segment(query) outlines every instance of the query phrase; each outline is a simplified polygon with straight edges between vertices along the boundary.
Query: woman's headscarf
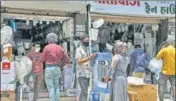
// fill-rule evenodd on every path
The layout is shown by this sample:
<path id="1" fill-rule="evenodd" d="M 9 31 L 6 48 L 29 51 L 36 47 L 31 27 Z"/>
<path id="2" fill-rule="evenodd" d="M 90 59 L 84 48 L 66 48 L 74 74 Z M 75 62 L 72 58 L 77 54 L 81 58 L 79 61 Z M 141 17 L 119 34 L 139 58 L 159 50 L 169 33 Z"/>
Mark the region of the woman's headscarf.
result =
<path id="1" fill-rule="evenodd" d="M 120 41 L 116 41 L 118 42 L 115 42 L 113 49 L 113 54 L 122 54 L 127 52 L 127 47 L 126 43 Z"/>
<path id="2" fill-rule="evenodd" d="M 46 37 L 47 42 L 50 43 L 57 43 L 58 41 L 58 36 L 54 33 L 49 33 Z"/>

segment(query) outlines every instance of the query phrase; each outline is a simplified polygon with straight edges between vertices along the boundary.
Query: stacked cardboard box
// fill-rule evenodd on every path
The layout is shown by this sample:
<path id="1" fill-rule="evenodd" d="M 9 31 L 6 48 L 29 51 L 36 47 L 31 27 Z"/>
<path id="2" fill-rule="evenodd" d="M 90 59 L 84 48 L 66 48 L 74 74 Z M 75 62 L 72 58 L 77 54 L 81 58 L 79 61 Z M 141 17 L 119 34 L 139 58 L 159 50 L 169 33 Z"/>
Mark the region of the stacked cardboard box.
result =
<path id="1" fill-rule="evenodd" d="M 133 95 L 137 97 L 138 98 L 131 97 L 129 98 L 134 98 L 129 100 L 131 101 L 135 101 L 132 99 L 137 99 L 137 101 L 157 101 L 157 86 L 155 85 L 149 84 L 137 85 L 132 84 L 128 85 L 128 93 L 129 95 Z M 130 92 L 132 93 L 129 93 Z"/>

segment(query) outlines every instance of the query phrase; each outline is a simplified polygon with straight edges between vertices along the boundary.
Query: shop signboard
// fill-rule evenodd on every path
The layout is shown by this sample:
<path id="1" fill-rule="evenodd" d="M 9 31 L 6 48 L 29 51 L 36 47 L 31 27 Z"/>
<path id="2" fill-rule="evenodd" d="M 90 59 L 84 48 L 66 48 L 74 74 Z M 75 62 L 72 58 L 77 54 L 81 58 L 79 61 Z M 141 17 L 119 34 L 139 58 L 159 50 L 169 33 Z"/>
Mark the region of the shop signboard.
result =
<path id="1" fill-rule="evenodd" d="M 100 0 L 98 1 L 88 1 L 91 5 L 91 12 L 98 13 L 106 14 L 123 15 L 139 16 L 143 16 L 160 17 L 175 17 L 176 9 L 176 5 L 174 0 L 170 1 L 164 0 L 166 1 L 147 1 L 133 0 L 135 1 L 130 0 L 118 1 L 119 0 L 113 1 L 104 1 Z"/>

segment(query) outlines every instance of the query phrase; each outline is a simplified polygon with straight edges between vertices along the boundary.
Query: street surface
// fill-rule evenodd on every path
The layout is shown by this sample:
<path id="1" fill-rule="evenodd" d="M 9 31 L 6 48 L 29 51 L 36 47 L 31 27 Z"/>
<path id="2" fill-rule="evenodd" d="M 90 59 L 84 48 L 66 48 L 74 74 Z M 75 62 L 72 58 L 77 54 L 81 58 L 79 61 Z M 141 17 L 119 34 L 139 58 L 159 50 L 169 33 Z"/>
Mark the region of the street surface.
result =
<path id="1" fill-rule="evenodd" d="M 75 98 L 76 97 L 62 97 L 61 96 L 60 101 L 76 101 Z M 49 101 L 49 98 L 41 98 L 36 101 Z M 24 99 L 26 100 L 22 100 L 24 101 L 28 101 L 28 99 Z"/>

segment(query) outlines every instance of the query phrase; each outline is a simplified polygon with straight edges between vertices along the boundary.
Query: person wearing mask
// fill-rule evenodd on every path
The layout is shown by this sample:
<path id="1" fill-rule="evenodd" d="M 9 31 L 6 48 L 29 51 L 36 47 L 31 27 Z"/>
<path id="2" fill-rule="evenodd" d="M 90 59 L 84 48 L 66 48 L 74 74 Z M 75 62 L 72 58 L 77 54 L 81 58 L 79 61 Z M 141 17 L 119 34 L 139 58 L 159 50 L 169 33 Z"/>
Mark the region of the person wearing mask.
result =
<path id="1" fill-rule="evenodd" d="M 85 35 L 80 35 L 81 41 L 80 45 L 76 50 L 76 55 L 78 66 L 78 80 L 81 91 L 80 98 L 79 96 L 79 101 L 87 101 L 88 93 L 89 80 L 90 76 L 90 68 L 89 66 L 91 59 L 92 61 L 95 56 L 95 54 L 93 54 L 89 55 L 89 40 L 88 35 L 84 34 Z"/>
<path id="2" fill-rule="evenodd" d="M 111 101 L 127 101 L 128 97 L 127 92 L 127 75 L 126 70 L 128 63 L 126 55 L 126 46 L 124 42 L 118 42 L 116 43 L 115 44 L 113 48 L 113 53 L 114 55 L 112 59 L 112 62 L 110 70 L 108 71 L 108 75 L 104 78 L 104 82 L 106 82 L 107 84 L 108 80 L 109 82 L 111 77 L 112 85 L 112 92 Z"/>
<path id="3" fill-rule="evenodd" d="M 33 99 L 30 101 L 37 101 L 38 96 L 38 92 L 41 84 L 40 85 L 40 80 L 44 78 L 42 78 L 43 65 L 44 64 L 40 63 L 39 58 L 41 56 L 40 47 L 40 43 L 34 43 L 33 46 L 32 51 L 27 54 L 27 55 L 31 60 L 33 64 L 32 70 L 32 74 L 31 72 L 33 79 L 33 84 L 34 88 L 33 86 L 34 93 L 33 91 L 34 95 L 32 98 L 29 99 Z"/>
<path id="4" fill-rule="evenodd" d="M 64 52 L 64 49 L 59 45 L 55 44 L 58 42 L 58 36 L 54 33 L 49 33 L 46 37 L 46 39 L 48 43 L 49 44 L 45 46 L 41 55 L 40 60 L 42 63 L 45 62 L 46 69 L 45 70 L 45 81 L 49 95 L 50 99 L 50 101 L 59 101 L 60 92 L 59 85 L 60 84 L 59 81 L 61 75 L 61 71 L 60 67 L 61 68 L 69 62 L 68 54 L 67 56 Z"/>
<path id="5" fill-rule="evenodd" d="M 144 78 L 145 74 L 145 72 L 147 69 L 147 68 L 149 61 L 149 55 L 147 55 L 143 49 L 142 50 L 141 45 L 135 45 L 135 50 L 131 53 L 130 58 L 130 71 L 129 76 L 137 77 L 142 78 Z"/>
<path id="6" fill-rule="evenodd" d="M 158 84 L 158 89 L 159 99 L 160 101 L 164 101 L 164 93 L 167 82 L 169 80 L 171 85 L 173 96 L 174 101 L 176 100 L 175 97 L 175 92 L 176 82 L 175 84 L 176 80 L 175 82 L 176 77 L 175 60 L 175 53 L 174 40 L 173 42 L 172 38 L 168 38 L 165 44 L 158 53 L 156 57 L 157 61 L 158 60 L 162 59 L 163 61 L 162 69 L 159 77 Z"/>

